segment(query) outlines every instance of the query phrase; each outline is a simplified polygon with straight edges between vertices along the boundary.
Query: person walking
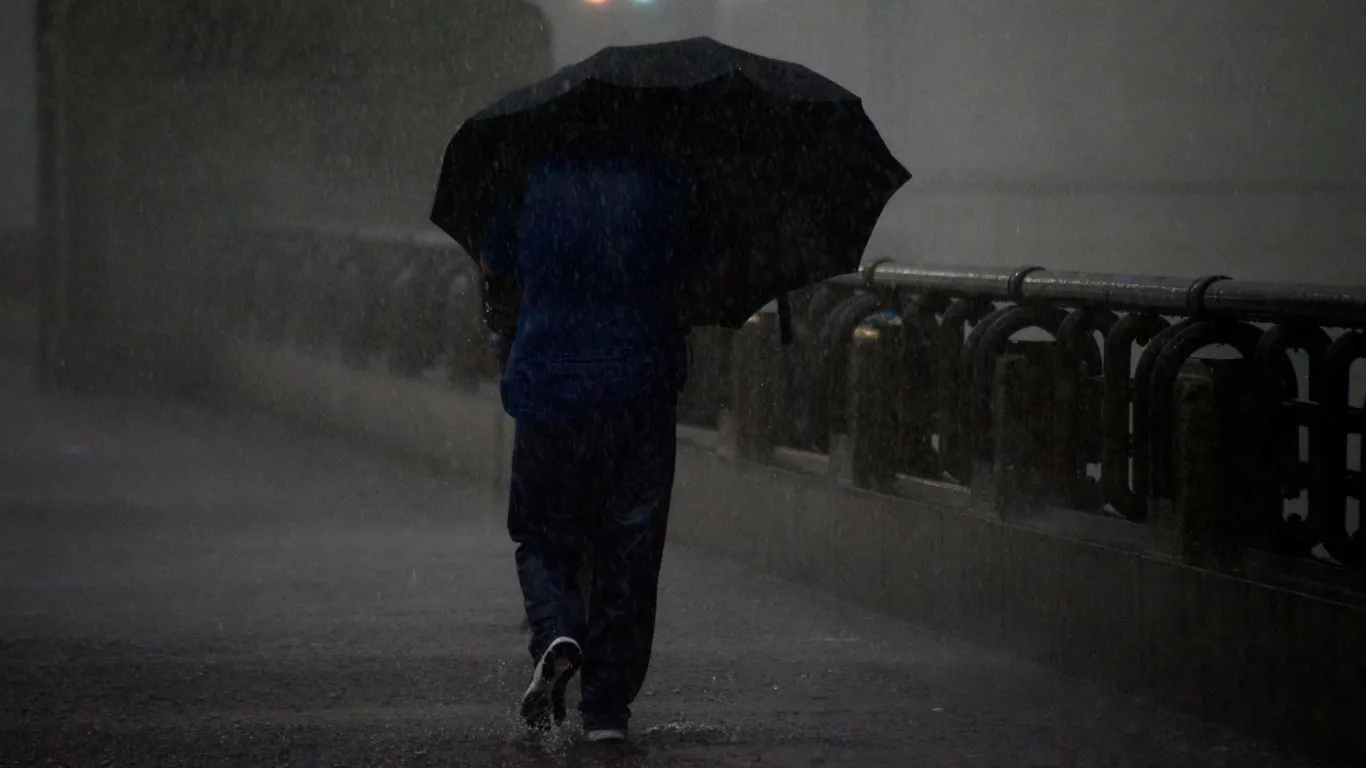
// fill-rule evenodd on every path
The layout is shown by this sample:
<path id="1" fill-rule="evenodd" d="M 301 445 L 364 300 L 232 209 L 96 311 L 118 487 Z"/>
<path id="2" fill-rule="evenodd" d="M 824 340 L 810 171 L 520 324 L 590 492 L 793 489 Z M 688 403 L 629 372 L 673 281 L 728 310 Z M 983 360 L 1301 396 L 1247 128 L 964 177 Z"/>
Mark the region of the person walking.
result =
<path id="1" fill-rule="evenodd" d="M 790 338 L 790 313 L 785 296 L 808 285 L 857 270 L 877 219 L 911 174 L 890 152 L 856 95 L 807 67 L 754 54 L 705 37 L 633 46 L 612 46 L 500 98 L 463 121 L 445 147 L 430 219 L 484 265 L 490 275 L 514 275 L 524 293 L 502 387 L 503 406 L 517 419 L 508 520 L 531 633 L 534 678 L 523 699 L 523 713 L 532 725 L 562 720 L 564 685 L 582 667 L 581 715 L 592 739 L 624 739 L 631 705 L 646 675 L 654 632 L 655 600 L 673 480 L 677 403 L 686 370 L 685 326 L 742 327 L 762 306 L 777 299 L 783 340 Z M 594 569 L 591 602 L 586 616 L 572 573 L 584 548 Z M 598 138 L 583 140 L 590 123 Z"/>
<path id="2" fill-rule="evenodd" d="M 679 321 L 679 288 L 707 265 L 686 238 L 691 182 L 681 168 L 662 155 L 631 147 L 630 140 L 601 133 L 584 136 L 532 164 L 518 193 L 505 195 L 479 248 L 481 268 L 492 280 L 517 280 L 522 290 L 515 335 L 500 386 L 504 409 L 516 420 L 507 522 L 528 621 L 533 674 L 520 706 L 529 727 L 542 730 L 565 720 L 564 689 L 581 670 L 580 714 L 587 739 L 596 742 L 625 741 L 632 705 L 647 675 L 654 637 L 657 597 L 675 467 L 677 401 L 686 377 L 686 329 Z M 592 571 L 588 610 L 575 575 L 586 555 Z"/>

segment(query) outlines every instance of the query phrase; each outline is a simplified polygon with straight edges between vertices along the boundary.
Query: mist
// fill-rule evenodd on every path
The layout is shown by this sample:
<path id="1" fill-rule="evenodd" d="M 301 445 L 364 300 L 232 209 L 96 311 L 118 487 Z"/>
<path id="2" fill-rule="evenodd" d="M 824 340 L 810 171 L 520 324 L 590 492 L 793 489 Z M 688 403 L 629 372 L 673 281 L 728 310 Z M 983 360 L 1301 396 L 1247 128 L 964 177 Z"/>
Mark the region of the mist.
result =
<path id="1" fill-rule="evenodd" d="M 1269 0 L 1144 4 L 1069 2 L 1040 3 L 862 0 L 834 3 L 823 0 L 709 0 L 591 5 L 581 0 L 538 0 L 552 27 L 554 63 L 567 65 L 604 46 L 705 34 L 755 51 L 808 64 L 861 94 L 892 148 L 916 176 L 889 210 L 870 250 L 914 263 L 1043 264 L 1053 268 L 1172 274 L 1224 273 L 1248 279 L 1364 282 L 1366 275 L 1350 255 L 1363 251 L 1366 144 L 1358 128 L 1366 114 L 1366 11 L 1350 0 L 1293 5 Z M 0 202 L 0 229 L 23 229 L 36 220 L 35 143 L 30 5 L 7 3 L 2 87 L 10 118 L 0 128 L 0 166 L 7 181 Z M 286 190 L 292 179 L 268 179 Z"/>
<path id="2" fill-rule="evenodd" d="M 1297 766 L 1364 754 L 1358 651 L 1366 640 L 1366 538 L 1360 515 L 1366 304 L 1366 12 L 1362 0 L 399 0 L 8 0 L 0 9 L 0 679 L 5 764 L 136 764 L 149 758 L 236 764 L 760 765 L 1051 764 Z M 490 268 L 432 224 L 434 191 L 452 133 L 481 108 L 603 48 L 696 36 L 806 65 L 858 94 L 892 153 L 914 175 L 886 208 L 863 254 L 864 267 L 788 292 L 735 328 L 690 327 L 668 455 L 675 463 L 654 666 L 637 702 L 632 746 L 603 758 L 568 729 L 528 737 L 517 709 L 526 689 L 528 611 L 509 536 L 518 423 L 508 412 L 504 377 L 513 340 L 490 323 Z"/>
<path id="3" fill-rule="evenodd" d="M 607 43 L 643 42 L 674 34 L 709 33 L 726 42 L 814 67 L 864 96 L 866 108 L 916 177 L 886 213 L 871 250 L 889 257 L 922 263 L 1046 265 L 1052 268 L 1185 275 L 1221 273 L 1252 279 L 1362 283 L 1366 273 L 1353 257 L 1366 245 L 1366 141 L 1359 128 L 1366 114 L 1366 9 L 1349 0 L 1294 5 L 1274 0 L 1134 3 L 880 0 L 748 2 L 742 0 L 584 8 L 582 2 L 543 0 L 542 5 L 566 30 L 556 36 L 556 61 L 569 62 Z"/>

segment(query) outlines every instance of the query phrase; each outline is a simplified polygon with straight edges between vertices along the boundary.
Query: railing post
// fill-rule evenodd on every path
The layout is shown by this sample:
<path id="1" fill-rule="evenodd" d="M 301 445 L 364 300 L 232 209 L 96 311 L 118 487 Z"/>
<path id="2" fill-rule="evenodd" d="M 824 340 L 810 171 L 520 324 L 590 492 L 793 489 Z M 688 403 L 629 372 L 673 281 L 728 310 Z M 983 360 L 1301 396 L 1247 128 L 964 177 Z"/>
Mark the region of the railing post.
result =
<path id="1" fill-rule="evenodd" d="M 721 409 L 719 421 L 723 455 L 766 462 L 772 456 L 782 403 L 786 401 L 783 349 L 779 343 L 778 317 L 774 314 L 765 312 L 754 316 L 734 338 L 731 349 L 730 401 Z"/>
<path id="2" fill-rule="evenodd" d="M 897 379 L 900 383 L 897 399 L 899 428 L 896 437 L 896 443 L 899 448 L 900 471 L 918 477 L 939 479 L 945 467 L 934 447 L 933 438 L 937 424 L 939 361 L 935 339 L 926 329 L 926 324 L 933 326 L 936 319 L 931 315 L 927 317 L 905 316 L 901 330 L 899 373 Z"/>
<path id="3" fill-rule="evenodd" d="M 804 361 L 803 370 L 797 372 L 800 387 L 805 389 L 808 419 L 796 421 L 797 431 L 813 440 L 810 449 L 826 451 L 832 458 L 830 467 L 832 475 L 838 476 L 837 467 L 848 465 L 847 415 L 844 410 L 848 403 L 848 372 L 849 348 L 854 329 L 866 318 L 878 311 L 882 302 L 876 295 L 862 293 L 851 295 L 837 305 L 825 318 L 820 331 L 800 359 Z"/>
<path id="4" fill-rule="evenodd" d="M 1255 486 L 1246 475 L 1245 457 L 1255 460 L 1256 452 L 1248 449 L 1248 440 L 1253 438 L 1248 411 L 1243 359 L 1190 361 L 1184 366 L 1175 387 L 1172 461 L 1173 497 L 1163 498 L 1154 493 L 1149 503 L 1149 518 L 1157 551 L 1185 563 L 1199 567 L 1227 569 L 1234 565 L 1238 549 L 1238 510 L 1244 509 L 1245 489 Z"/>
<path id="5" fill-rule="evenodd" d="M 987 437 L 990 454 L 988 458 L 977 462 L 972 473 L 972 493 L 975 506 L 981 511 L 1006 517 L 1026 503 L 1051 500 L 1051 483 L 1052 398 L 1050 368 L 1047 362 L 1051 344 L 1044 342 L 1018 342 L 1009 345 L 1010 351 L 997 357 L 992 384 L 991 429 Z"/>
<path id="6" fill-rule="evenodd" d="M 853 330 L 848 373 L 847 432 L 838 452 L 832 449 L 831 467 L 838 480 L 862 488 L 887 492 L 894 486 L 898 470 L 902 464 L 902 446 L 897 439 L 900 425 L 899 403 L 904 382 L 902 369 L 903 320 L 885 312 L 866 319 Z"/>
<path id="7" fill-rule="evenodd" d="M 699 426 L 715 427 L 719 425 L 720 415 L 730 395 L 732 342 L 736 333 L 722 328 L 703 327 L 693 329 L 688 340 L 690 356 L 687 382 L 679 403 L 680 421 Z"/>

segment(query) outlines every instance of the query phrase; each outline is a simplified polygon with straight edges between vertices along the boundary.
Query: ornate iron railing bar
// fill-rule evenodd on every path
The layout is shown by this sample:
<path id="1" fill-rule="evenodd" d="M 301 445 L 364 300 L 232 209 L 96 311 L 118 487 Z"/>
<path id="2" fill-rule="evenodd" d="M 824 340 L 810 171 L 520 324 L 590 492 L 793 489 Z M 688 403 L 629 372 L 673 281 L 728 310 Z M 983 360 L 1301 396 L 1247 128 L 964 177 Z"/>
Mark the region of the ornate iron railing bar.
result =
<path id="1" fill-rule="evenodd" d="M 1218 274 L 1199 278 L 1045 270 L 1037 268 L 994 267 L 916 266 L 882 262 L 867 266 L 861 273 L 835 277 L 829 283 L 855 288 L 896 287 L 912 292 L 1033 303 L 1053 302 L 1061 304 L 1185 316 L 1209 314 L 1272 322 L 1291 320 L 1308 321 L 1332 327 L 1366 327 L 1366 286 L 1344 286 L 1234 280 Z"/>

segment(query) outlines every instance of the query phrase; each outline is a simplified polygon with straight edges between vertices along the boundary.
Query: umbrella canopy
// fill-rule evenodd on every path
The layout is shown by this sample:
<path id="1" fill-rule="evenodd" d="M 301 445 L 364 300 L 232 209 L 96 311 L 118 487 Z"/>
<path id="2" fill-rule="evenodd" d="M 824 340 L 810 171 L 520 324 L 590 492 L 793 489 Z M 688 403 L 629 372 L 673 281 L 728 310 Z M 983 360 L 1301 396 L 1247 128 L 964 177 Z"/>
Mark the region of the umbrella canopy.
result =
<path id="1" fill-rule="evenodd" d="M 684 163 L 696 188 L 690 226 L 699 242 L 724 253 L 724 265 L 706 281 L 687 288 L 687 315 L 692 324 L 737 327 L 766 303 L 811 283 L 856 270 L 884 205 L 911 176 L 889 151 L 856 95 L 804 66 L 759 56 L 704 37 L 672 42 L 607 49 L 496 102 L 464 122 L 446 147 L 431 219 L 473 255 L 500 199 L 520 184 L 531 162 L 587 135 L 606 137 L 624 147 L 660 151 Z"/>

